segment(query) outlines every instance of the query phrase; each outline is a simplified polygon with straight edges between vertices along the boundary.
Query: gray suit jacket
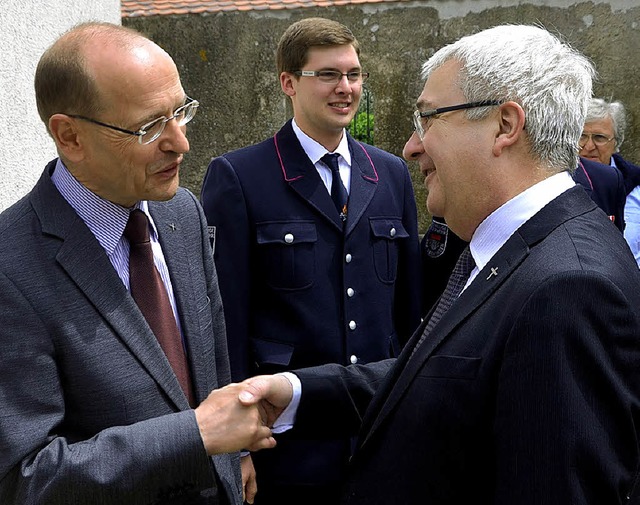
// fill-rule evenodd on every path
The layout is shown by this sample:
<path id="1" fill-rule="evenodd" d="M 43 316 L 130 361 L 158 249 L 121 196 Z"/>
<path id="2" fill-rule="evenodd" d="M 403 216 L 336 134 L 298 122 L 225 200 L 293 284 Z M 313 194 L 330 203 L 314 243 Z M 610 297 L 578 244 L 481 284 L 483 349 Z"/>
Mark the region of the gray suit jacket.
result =
<path id="1" fill-rule="evenodd" d="M 52 161 L 30 194 L 0 215 L 0 503 L 90 503 L 94 504 L 197 503 L 242 503 L 238 455 L 207 457 L 192 410 L 167 360 L 145 320 L 97 240 L 51 182 Z M 193 195 L 182 188 L 170 202 L 149 202 L 172 281 L 186 343 L 197 402 L 204 400 L 210 391 L 229 382 L 229 369 L 222 307 L 203 214 Z"/>

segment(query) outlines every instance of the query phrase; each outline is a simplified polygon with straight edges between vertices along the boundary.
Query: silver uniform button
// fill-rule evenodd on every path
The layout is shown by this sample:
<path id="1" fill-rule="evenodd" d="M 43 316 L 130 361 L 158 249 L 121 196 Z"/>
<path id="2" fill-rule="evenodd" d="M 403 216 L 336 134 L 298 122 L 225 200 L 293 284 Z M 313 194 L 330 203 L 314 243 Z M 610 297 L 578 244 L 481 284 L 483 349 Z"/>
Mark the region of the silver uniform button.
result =
<path id="1" fill-rule="evenodd" d="M 351 330 L 355 330 L 357 326 L 356 322 L 352 320 L 352 321 L 349 322 L 349 327 Z"/>
<path id="2" fill-rule="evenodd" d="M 390 236 L 393 237 L 396 235 L 396 230 L 393 226 L 390 230 Z"/>
<path id="3" fill-rule="evenodd" d="M 352 364 L 356 364 L 358 361 L 358 359 L 356 355 L 351 355 L 350 358 L 350 363 Z"/>
<path id="4" fill-rule="evenodd" d="M 352 256 L 351 254 L 347 254 L 345 257 L 345 259 L 346 263 L 350 263 L 352 260 Z"/>
<path id="5" fill-rule="evenodd" d="M 353 297 L 355 293 L 354 289 L 352 288 L 348 288 L 347 291 L 347 296 L 349 297 Z"/>
<path id="6" fill-rule="evenodd" d="M 284 239 L 287 244 L 291 244 L 294 240 L 294 238 L 293 234 L 289 233 L 284 236 Z"/>

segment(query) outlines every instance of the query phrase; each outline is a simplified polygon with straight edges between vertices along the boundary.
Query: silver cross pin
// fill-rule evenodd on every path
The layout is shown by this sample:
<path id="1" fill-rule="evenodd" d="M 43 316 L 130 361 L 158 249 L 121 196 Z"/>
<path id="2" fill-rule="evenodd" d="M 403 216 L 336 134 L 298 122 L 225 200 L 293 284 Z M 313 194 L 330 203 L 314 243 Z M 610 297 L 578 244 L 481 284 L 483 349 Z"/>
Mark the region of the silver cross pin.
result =
<path id="1" fill-rule="evenodd" d="M 493 276 L 496 276 L 497 278 L 498 271 L 498 267 L 491 267 L 491 271 L 489 275 L 486 279 L 487 280 L 491 280 L 489 279 Z"/>
<path id="2" fill-rule="evenodd" d="M 174 223 L 169 223 L 169 226 L 173 232 L 174 231 L 176 230 L 176 227 Z"/>

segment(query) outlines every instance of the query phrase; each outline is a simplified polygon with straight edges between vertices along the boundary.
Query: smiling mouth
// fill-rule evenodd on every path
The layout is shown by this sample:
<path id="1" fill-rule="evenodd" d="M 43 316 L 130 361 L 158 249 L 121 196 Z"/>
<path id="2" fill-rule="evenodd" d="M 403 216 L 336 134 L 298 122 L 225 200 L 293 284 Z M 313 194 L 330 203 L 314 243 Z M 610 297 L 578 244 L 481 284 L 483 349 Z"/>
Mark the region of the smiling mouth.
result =
<path id="1" fill-rule="evenodd" d="M 351 104 L 348 102 L 333 102 L 335 103 L 330 103 L 330 106 L 334 107 L 343 108 L 348 108 Z"/>

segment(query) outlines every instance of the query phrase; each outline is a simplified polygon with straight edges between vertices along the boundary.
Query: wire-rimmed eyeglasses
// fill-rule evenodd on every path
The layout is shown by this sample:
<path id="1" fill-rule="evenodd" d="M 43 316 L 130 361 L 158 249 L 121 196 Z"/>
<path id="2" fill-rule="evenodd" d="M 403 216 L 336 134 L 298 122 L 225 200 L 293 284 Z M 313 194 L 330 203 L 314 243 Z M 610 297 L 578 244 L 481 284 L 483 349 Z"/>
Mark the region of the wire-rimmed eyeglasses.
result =
<path id="1" fill-rule="evenodd" d="M 598 133 L 584 133 L 580 136 L 578 144 L 580 148 L 584 148 L 591 138 L 594 145 L 600 147 L 605 145 L 615 139 L 615 137 L 607 137 L 606 135 Z"/>
<path id="2" fill-rule="evenodd" d="M 175 119 L 180 127 L 185 125 L 192 120 L 199 105 L 199 101 L 186 97 L 189 102 L 176 109 L 170 117 L 162 116 L 155 119 L 141 126 L 139 130 L 135 131 L 129 130 L 116 126 L 112 125 L 87 117 L 81 115 L 67 114 L 67 116 L 83 120 L 123 133 L 137 136 L 139 144 L 147 145 L 159 138 L 163 132 L 166 124 L 170 120 Z"/>
<path id="3" fill-rule="evenodd" d="M 338 84 L 343 77 L 346 76 L 349 82 L 353 84 L 365 82 L 369 76 L 369 72 L 356 71 L 352 71 L 344 73 L 336 70 L 323 70 L 317 71 L 303 70 L 300 70 L 293 72 L 294 75 L 306 77 L 317 77 L 321 82 L 329 84 Z"/>
<path id="4" fill-rule="evenodd" d="M 484 100 L 439 108 L 422 111 L 416 110 L 413 114 L 413 121 L 415 130 L 421 140 L 424 138 L 425 133 L 431 125 L 432 120 L 436 118 L 439 115 L 448 112 L 474 108 L 500 105 L 502 102 L 498 100 Z"/>

